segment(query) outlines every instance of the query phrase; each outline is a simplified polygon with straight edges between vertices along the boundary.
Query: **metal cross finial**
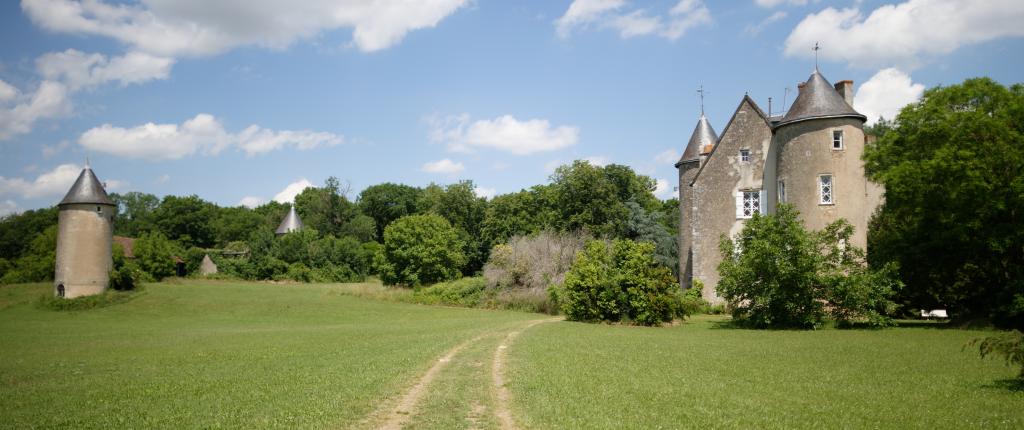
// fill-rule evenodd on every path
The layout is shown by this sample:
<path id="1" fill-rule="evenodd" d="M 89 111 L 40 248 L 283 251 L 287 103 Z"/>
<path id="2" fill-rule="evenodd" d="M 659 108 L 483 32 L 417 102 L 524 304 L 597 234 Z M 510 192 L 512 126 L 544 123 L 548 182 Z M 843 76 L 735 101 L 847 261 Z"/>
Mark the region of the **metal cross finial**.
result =
<path id="1" fill-rule="evenodd" d="M 813 49 L 815 57 L 815 70 L 818 70 L 818 52 L 820 49 L 819 44 L 817 41 L 814 46 Z"/>
<path id="2" fill-rule="evenodd" d="M 704 98 L 704 94 L 703 85 L 700 85 L 699 89 L 697 91 L 698 95 L 699 93 L 700 100 L 700 104 L 701 114 L 704 115 L 704 102 L 703 104 Z"/>
<path id="3" fill-rule="evenodd" d="M 86 155 L 86 168 L 91 168 L 91 163 L 88 155 Z"/>

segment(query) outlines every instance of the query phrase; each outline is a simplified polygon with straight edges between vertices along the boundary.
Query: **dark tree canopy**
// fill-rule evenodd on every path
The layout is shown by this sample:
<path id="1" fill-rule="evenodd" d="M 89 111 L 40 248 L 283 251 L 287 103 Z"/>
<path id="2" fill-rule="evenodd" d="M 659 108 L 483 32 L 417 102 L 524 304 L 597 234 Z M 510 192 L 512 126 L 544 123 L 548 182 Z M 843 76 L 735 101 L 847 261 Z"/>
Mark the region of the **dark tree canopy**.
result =
<path id="1" fill-rule="evenodd" d="M 213 222 L 216 218 L 217 208 L 214 204 L 203 200 L 194 194 L 186 197 L 166 196 L 153 214 L 158 230 L 169 239 L 180 243 L 186 247 L 196 246 L 203 247 L 211 247 L 215 245 L 214 228 Z"/>
<path id="2" fill-rule="evenodd" d="M 389 183 L 369 186 L 360 193 L 358 201 L 361 212 L 375 221 L 376 238 L 379 242 L 383 240 L 383 231 L 387 225 L 401 217 L 417 213 L 417 206 L 422 190 L 406 185 Z"/>
<path id="3" fill-rule="evenodd" d="M 963 318 L 991 318 L 1002 325 L 1024 327 L 1024 161 L 1024 86 L 1017 84 L 1008 88 L 984 77 L 926 91 L 921 101 L 906 107 L 891 124 L 880 127 L 878 140 L 865 149 L 865 165 L 870 177 L 886 187 L 885 202 L 873 220 L 869 234 L 870 257 L 873 264 L 897 262 L 906 287 L 900 301 L 913 308 L 947 307 L 955 316 Z"/>

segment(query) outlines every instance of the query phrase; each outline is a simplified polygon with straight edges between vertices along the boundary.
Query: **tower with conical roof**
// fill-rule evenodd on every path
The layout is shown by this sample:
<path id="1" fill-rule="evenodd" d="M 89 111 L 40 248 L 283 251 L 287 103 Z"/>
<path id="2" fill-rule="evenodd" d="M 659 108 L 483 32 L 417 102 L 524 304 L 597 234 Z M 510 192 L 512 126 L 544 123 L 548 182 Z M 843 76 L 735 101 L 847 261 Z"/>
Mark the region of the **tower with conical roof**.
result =
<path id="1" fill-rule="evenodd" d="M 112 246 L 113 218 L 115 214 L 115 205 L 108 196 L 103 186 L 90 167 L 86 166 L 64 198 L 58 205 L 59 210 L 54 283 L 54 295 L 61 297 L 71 298 L 102 293 L 108 287 L 109 273 L 112 267 Z"/>
<path id="2" fill-rule="evenodd" d="M 679 270 L 680 284 L 684 290 L 692 287 L 693 254 L 692 250 L 693 238 L 693 203 L 694 195 L 691 185 L 705 157 L 718 141 L 718 137 L 708 120 L 702 111 L 695 128 L 680 159 L 675 165 L 679 175 L 678 190 L 680 214 L 679 243 Z"/>
<path id="3" fill-rule="evenodd" d="M 789 110 L 773 127 L 773 136 L 769 158 L 775 162 L 765 168 L 766 210 L 773 213 L 779 203 L 789 203 L 799 211 L 806 227 L 817 231 L 839 218 L 847 219 L 855 228 L 852 244 L 865 249 L 869 217 L 880 200 L 881 188 L 866 179 L 861 158 L 865 143 L 864 124 L 867 118 L 852 108 L 853 100 L 852 81 L 841 81 L 834 86 L 825 79 L 816 67 L 806 82 L 800 85 L 798 96 Z"/>
<path id="4" fill-rule="evenodd" d="M 281 235 L 301 230 L 305 226 L 297 213 L 293 203 L 288 213 L 282 221 L 275 232 L 277 235 Z"/>

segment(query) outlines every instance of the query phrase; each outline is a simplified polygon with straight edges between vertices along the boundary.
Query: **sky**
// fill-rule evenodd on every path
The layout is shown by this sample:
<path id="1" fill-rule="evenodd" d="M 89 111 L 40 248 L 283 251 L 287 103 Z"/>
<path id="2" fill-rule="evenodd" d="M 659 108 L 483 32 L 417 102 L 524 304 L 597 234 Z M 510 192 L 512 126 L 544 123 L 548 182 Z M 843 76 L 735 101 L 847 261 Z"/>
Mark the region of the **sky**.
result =
<path id="1" fill-rule="evenodd" d="M 719 134 L 746 93 L 766 111 L 780 112 L 793 102 L 797 82 L 806 80 L 815 67 L 815 43 L 819 70 L 829 81 L 854 80 L 856 109 L 871 119 L 890 118 L 927 89 L 985 75 L 1007 85 L 1024 81 L 1024 2 L 1016 0 L 817 1 L 813 0 L 659 1 L 597 0 L 350 0 L 297 2 L 261 0 L 143 0 L 137 3 L 106 0 L 24 0 L 0 2 L 0 215 L 55 205 L 88 162 L 110 192 L 142 191 L 160 196 L 194 194 L 223 206 L 256 205 L 272 200 L 288 202 L 306 186 L 319 186 L 331 175 L 345 183 L 353 200 L 364 187 L 388 181 L 419 186 L 474 180 L 478 194 L 488 198 L 546 182 L 556 166 L 578 159 L 627 165 L 657 181 L 659 198 L 673 197 L 677 162 L 702 110 L 698 89 L 704 89 L 703 110 Z"/>

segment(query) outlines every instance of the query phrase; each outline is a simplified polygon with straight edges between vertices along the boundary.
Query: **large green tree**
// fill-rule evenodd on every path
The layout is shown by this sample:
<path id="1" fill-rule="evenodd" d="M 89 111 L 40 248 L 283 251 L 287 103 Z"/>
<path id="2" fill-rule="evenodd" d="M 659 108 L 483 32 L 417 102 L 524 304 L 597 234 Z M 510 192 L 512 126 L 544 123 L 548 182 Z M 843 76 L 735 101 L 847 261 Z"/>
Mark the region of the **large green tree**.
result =
<path id="1" fill-rule="evenodd" d="M 905 107 L 893 121 L 882 127 L 878 140 L 866 148 L 864 159 L 869 177 L 885 186 L 885 202 L 873 220 L 869 234 L 871 263 L 897 262 L 906 287 L 900 300 L 912 308 L 946 307 L 955 316 L 963 318 L 991 318 L 1001 325 L 1024 327 L 1024 157 L 1024 85 L 1006 87 L 988 78 L 969 79 L 958 85 L 929 89 L 919 102 Z"/>
<path id="2" fill-rule="evenodd" d="M 161 203 L 160 199 L 152 194 L 132 191 L 124 194 L 111 194 L 110 196 L 117 206 L 117 213 L 114 224 L 114 232 L 119 235 L 135 237 L 145 232 L 155 229 L 155 220 L 154 213 Z"/>
<path id="3" fill-rule="evenodd" d="M 404 216 L 417 213 L 417 206 L 422 190 L 406 185 L 389 183 L 369 186 L 360 193 L 358 200 L 358 204 L 362 213 L 372 218 L 375 223 L 377 241 L 382 241 L 384 229 L 392 222 Z"/>
<path id="4" fill-rule="evenodd" d="M 157 228 L 164 236 L 185 246 L 211 247 L 215 245 L 214 222 L 217 216 L 217 206 L 194 195 L 184 197 L 174 196 L 166 196 L 162 201 L 159 207 L 154 210 L 153 214 Z"/>
<path id="5" fill-rule="evenodd" d="M 582 160 L 576 160 L 573 164 L 561 166 L 552 174 L 551 179 L 554 196 L 554 205 L 560 216 L 554 221 L 560 230 L 576 230 L 583 229 L 599 236 L 620 237 L 624 234 L 629 213 L 626 202 L 632 201 L 649 211 L 658 210 L 660 205 L 652 193 L 655 185 L 654 181 L 648 177 L 636 174 L 628 167 L 619 165 L 597 166 Z"/>
<path id="6" fill-rule="evenodd" d="M 457 278 L 466 261 L 457 232 L 445 218 L 435 214 L 423 214 L 404 217 L 390 224 L 385 230 L 384 245 L 377 262 L 381 278 L 384 283 L 390 285 L 418 286 Z"/>

